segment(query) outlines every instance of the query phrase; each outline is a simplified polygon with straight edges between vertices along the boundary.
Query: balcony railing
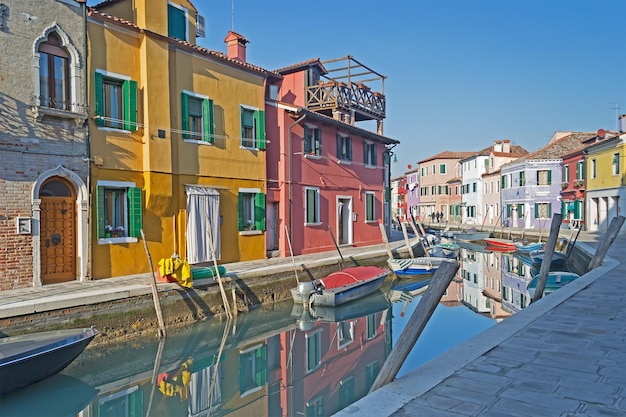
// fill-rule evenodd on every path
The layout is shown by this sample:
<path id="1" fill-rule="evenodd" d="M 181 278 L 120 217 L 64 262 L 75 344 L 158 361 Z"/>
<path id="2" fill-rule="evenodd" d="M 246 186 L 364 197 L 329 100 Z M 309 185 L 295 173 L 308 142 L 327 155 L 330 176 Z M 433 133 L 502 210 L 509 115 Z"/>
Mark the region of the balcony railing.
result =
<path id="1" fill-rule="evenodd" d="M 346 83 L 334 81 L 322 82 L 318 84 L 307 88 L 307 98 L 306 105 L 307 109 L 315 111 L 332 110 L 337 110 L 347 112 L 351 110 L 360 113 L 356 120 L 378 119 L 378 120 L 386 118 L 386 100 L 384 95 L 377 92 L 372 92 L 366 85 L 359 83 Z"/>

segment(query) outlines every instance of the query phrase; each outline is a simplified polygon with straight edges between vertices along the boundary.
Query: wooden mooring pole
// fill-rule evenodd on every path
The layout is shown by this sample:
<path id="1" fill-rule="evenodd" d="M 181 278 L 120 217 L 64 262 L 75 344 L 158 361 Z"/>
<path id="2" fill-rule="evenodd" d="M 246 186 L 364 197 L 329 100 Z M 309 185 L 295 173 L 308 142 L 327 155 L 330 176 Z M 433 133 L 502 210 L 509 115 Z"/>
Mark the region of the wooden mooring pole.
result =
<path id="1" fill-rule="evenodd" d="M 396 344 L 381 369 L 369 392 L 372 392 L 392 381 L 396 376 L 406 358 L 415 344 L 457 271 L 459 267 L 459 262 L 452 260 L 446 260 L 441 263 L 422 298 L 407 323 Z"/>
<path id="2" fill-rule="evenodd" d="M 589 264 L 587 268 L 587 272 L 602 264 L 602 262 L 608 251 L 610 247 L 618 235 L 620 231 L 625 220 L 625 216 L 616 216 L 611 222 L 607 230 L 604 235 L 601 239 L 594 255 Z"/>
<path id="3" fill-rule="evenodd" d="M 148 249 L 147 243 L 143 229 L 140 230 L 140 231 L 144 246 L 145 251 L 147 256 L 151 272 L 152 279 L 151 280 L 152 293 L 159 326 L 159 337 L 166 337 L 166 331 L 163 317 L 159 300 L 158 291 L 156 283 L 156 279 L 154 269 L 152 262 L 151 255 Z"/>
<path id="4" fill-rule="evenodd" d="M 562 221 L 562 215 L 558 213 L 554 213 L 553 215 L 550 232 L 540 269 L 537 281 L 537 286 L 531 302 L 532 303 L 538 300 L 542 297 L 548 275 L 550 271 L 553 255 L 557 242 Z"/>

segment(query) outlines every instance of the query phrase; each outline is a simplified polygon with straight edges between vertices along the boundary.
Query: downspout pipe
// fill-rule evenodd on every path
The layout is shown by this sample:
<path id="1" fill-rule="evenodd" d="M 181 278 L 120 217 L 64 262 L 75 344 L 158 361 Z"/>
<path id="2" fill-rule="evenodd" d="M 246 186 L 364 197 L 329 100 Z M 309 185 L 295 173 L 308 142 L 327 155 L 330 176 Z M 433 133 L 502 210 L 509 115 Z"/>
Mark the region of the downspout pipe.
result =
<path id="1" fill-rule="evenodd" d="M 287 157 L 287 169 L 288 201 L 288 216 L 289 232 L 293 238 L 292 217 L 293 198 L 292 181 L 292 128 L 296 126 L 306 118 L 307 114 L 305 113 L 288 127 Z"/>
<path id="2" fill-rule="evenodd" d="M 384 191 L 383 212 L 385 213 L 385 217 L 384 221 L 388 236 L 391 234 L 391 200 L 390 196 L 391 192 L 391 157 L 393 154 L 392 150 L 398 145 L 394 144 L 391 146 L 386 148 L 385 153 L 387 153 L 387 158 L 385 158 L 385 171 L 383 174 L 385 178 L 383 180 L 385 184 Z M 388 204 L 385 210 L 385 203 Z M 387 198 L 389 194 L 389 199 Z"/>

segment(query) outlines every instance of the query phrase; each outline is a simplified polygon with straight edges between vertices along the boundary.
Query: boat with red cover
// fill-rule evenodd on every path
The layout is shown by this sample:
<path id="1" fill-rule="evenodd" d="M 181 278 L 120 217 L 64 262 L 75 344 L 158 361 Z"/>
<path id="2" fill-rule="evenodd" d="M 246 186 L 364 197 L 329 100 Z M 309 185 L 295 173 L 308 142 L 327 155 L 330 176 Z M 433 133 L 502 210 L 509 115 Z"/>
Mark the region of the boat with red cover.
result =
<path id="1" fill-rule="evenodd" d="M 509 239 L 489 238 L 484 238 L 485 242 L 488 247 L 504 249 L 514 251 L 516 248 L 515 242 Z"/>
<path id="2" fill-rule="evenodd" d="M 374 266 L 357 266 L 355 267 L 345 268 L 339 271 L 334 272 L 322 278 L 309 282 L 300 282 L 297 287 L 291 289 L 292 296 L 295 302 L 304 303 L 311 305 L 334 306 L 340 305 L 366 296 L 378 290 L 391 270 L 381 268 Z"/>

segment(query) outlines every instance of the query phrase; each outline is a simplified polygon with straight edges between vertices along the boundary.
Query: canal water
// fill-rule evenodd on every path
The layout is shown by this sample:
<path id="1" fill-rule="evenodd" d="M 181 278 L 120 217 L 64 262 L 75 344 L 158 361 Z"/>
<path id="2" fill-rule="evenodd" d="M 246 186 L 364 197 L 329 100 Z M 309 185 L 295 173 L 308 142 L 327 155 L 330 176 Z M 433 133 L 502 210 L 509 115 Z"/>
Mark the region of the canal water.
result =
<path id="1" fill-rule="evenodd" d="M 177 330 L 169 329 L 167 339 L 137 338 L 107 346 L 87 349 L 62 373 L 22 390 L 0 401 L 0 416 L 47 416 L 114 417 L 162 416 L 173 417 L 227 416 L 266 417 L 329 416 L 367 394 L 380 369 L 417 306 L 431 276 L 426 275 L 408 279 L 388 278 L 381 291 L 361 301 L 337 308 L 305 308 L 290 301 L 262 307 L 228 321 L 215 318 Z M 526 306 L 530 299 L 525 289 L 533 271 L 526 260 L 511 254 L 474 249 L 461 249 L 459 270 L 398 375 L 402 376 L 427 361 L 483 331 Z"/>

